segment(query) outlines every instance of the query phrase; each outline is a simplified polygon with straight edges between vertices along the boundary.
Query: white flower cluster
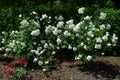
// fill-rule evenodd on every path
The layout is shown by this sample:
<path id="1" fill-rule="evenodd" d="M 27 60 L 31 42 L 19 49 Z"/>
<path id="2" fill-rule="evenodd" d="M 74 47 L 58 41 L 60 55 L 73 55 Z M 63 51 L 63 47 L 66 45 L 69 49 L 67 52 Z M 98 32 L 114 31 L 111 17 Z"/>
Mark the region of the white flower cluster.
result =
<path id="1" fill-rule="evenodd" d="M 8 52 L 18 52 L 19 53 L 19 50 L 21 53 L 22 49 L 24 49 L 26 47 L 26 44 L 25 43 L 17 40 L 13 40 L 8 44 L 8 46 L 5 48 L 5 50 L 8 53 Z M 21 50 L 21 51 L 20 50 Z"/>
<path id="2" fill-rule="evenodd" d="M 23 21 L 22 19 L 21 23 L 20 21 L 21 27 L 26 27 L 30 24 L 29 23 L 28 21 L 24 19 Z"/>
<path id="3" fill-rule="evenodd" d="M 103 20 L 106 19 L 106 13 L 101 12 L 100 15 L 99 19 Z"/>
<path id="4" fill-rule="evenodd" d="M 38 36 L 40 34 L 40 30 L 38 29 L 34 30 L 31 32 L 32 37 L 33 36 Z"/>
<path id="5" fill-rule="evenodd" d="M 81 14 L 83 14 L 85 9 L 86 8 L 82 7 L 78 9 L 78 13 Z"/>

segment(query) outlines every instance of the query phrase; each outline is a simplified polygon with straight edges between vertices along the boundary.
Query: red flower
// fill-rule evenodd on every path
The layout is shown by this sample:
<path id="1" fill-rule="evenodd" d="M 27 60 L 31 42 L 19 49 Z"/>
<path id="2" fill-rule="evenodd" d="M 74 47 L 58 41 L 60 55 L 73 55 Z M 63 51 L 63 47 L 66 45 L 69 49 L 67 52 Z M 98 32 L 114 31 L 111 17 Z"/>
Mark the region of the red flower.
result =
<path id="1" fill-rule="evenodd" d="M 26 64 L 26 60 L 22 59 L 20 61 L 19 59 L 19 63 L 22 67 L 23 66 Z"/>
<path id="2" fill-rule="evenodd" d="M 14 66 L 14 63 L 10 63 L 7 65 L 11 68 L 15 67 Z"/>
<path id="3" fill-rule="evenodd" d="M 10 70 L 7 69 L 3 70 L 3 73 L 7 74 L 9 71 Z"/>
<path id="4" fill-rule="evenodd" d="M 15 72 L 12 70 L 10 72 L 9 70 L 9 75 L 13 76 Z"/>

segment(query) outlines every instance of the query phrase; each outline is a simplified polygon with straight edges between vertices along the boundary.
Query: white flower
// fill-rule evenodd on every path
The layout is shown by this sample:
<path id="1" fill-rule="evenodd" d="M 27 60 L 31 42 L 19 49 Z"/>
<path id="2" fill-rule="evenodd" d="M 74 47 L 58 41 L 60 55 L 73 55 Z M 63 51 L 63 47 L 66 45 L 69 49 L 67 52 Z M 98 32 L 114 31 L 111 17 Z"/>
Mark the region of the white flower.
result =
<path id="1" fill-rule="evenodd" d="M 63 32 L 65 33 L 63 33 L 65 37 L 67 37 L 71 35 L 67 30 L 65 31 Z"/>
<path id="2" fill-rule="evenodd" d="M 64 46 L 63 44 L 61 48 L 66 48 L 65 44 Z"/>
<path id="3" fill-rule="evenodd" d="M 101 30 L 104 29 L 105 29 L 105 25 L 103 24 L 99 26 Z"/>
<path id="4" fill-rule="evenodd" d="M 58 22 L 57 26 L 58 28 L 62 28 L 64 26 L 64 22 Z"/>
<path id="5" fill-rule="evenodd" d="M 59 38 L 57 38 L 56 42 L 59 44 L 63 41 Z"/>
<path id="6" fill-rule="evenodd" d="M 65 18 L 61 15 L 58 17 L 59 21 L 63 21 L 64 19 Z"/>
<path id="7" fill-rule="evenodd" d="M 90 38 L 86 38 L 86 40 L 90 41 Z"/>
<path id="8" fill-rule="evenodd" d="M 32 14 L 35 15 L 38 13 L 34 11 L 33 12 L 32 10 Z"/>
<path id="9" fill-rule="evenodd" d="M 45 72 L 48 70 L 46 69 L 41 69 Z"/>
<path id="10" fill-rule="evenodd" d="M 103 20 L 106 19 L 106 13 L 101 12 L 100 15 L 99 19 Z"/>
<path id="11" fill-rule="evenodd" d="M 53 34 L 56 35 L 60 32 L 59 31 L 57 28 L 54 28 Z"/>
<path id="12" fill-rule="evenodd" d="M 12 50 L 10 48 L 6 48 L 5 51 L 8 52 Z"/>
<path id="13" fill-rule="evenodd" d="M 79 30 L 79 28 L 77 27 L 73 27 L 73 31 L 75 32 L 78 32 Z"/>
<path id="14" fill-rule="evenodd" d="M 68 45 L 68 49 L 72 49 L 72 46 L 70 45 Z"/>
<path id="15" fill-rule="evenodd" d="M 108 43 L 107 46 L 110 47 L 111 45 L 111 43 Z"/>
<path id="16" fill-rule="evenodd" d="M 39 56 L 40 55 L 39 50 L 38 52 L 36 49 L 35 54 Z"/>
<path id="17" fill-rule="evenodd" d="M 19 14 L 19 18 L 23 17 L 21 16 L 23 15 Z"/>
<path id="18" fill-rule="evenodd" d="M 92 23 L 94 22 L 89 22 L 89 27 L 94 28 L 96 26 Z"/>
<path id="19" fill-rule="evenodd" d="M 75 25 L 74 24 L 70 24 L 69 26 L 68 24 L 69 29 L 73 29 L 74 26 L 75 28 Z"/>
<path id="20" fill-rule="evenodd" d="M 87 16 L 83 18 L 85 19 L 83 20 L 89 20 L 93 17 L 91 16 Z"/>
<path id="21" fill-rule="evenodd" d="M 118 37 L 117 38 L 116 34 L 113 34 L 112 38 L 112 42 L 115 43 L 117 43 Z"/>
<path id="22" fill-rule="evenodd" d="M 94 37 L 94 35 L 92 31 L 90 31 L 86 34 L 90 37 Z"/>
<path id="23" fill-rule="evenodd" d="M 48 48 L 48 44 L 46 42 L 44 45 L 44 48 Z"/>
<path id="24" fill-rule="evenodd" d="M 97 49 L 101 49 L 101 44 L 95 44 L 95 47 L 93 48 Z"/>
<path id="25" fill-rule="evenodd" d="M 84 43 L 82 41 L 80 45 L 83 46 L 84 46 Z"/>
<path id="26" fill-rule="evenodd" d="M 3 48 L 0 48 L 0 51 L 3 51 Z"/>
<path id="27" fill-rule="evenodd" d="M 3 43 L 5 43 L 5 38 L 4 40 L 3 38 L 1 43 L 5 44 Z"/>
<path id="28" fill-rule="evenodd" d="M 108 39 L 108 36 L 106 35 L 101 38 L 105 41 L 109 40 Z"/>
<path id="29" fill-rule="evenodd" d="M 106 53 L 102 52 L 101 55 L 104 55 Z"/>
<path id="30" fill-rule="evenodd" d="M 38 61 L 38 65 L 41 66 L 43 65 L 43 61 Z"/>
<path id="31" fill-rule="evenodd" d="M 85 45 L 82 47 L 86 50 L 88 50 L 86 45 Z"/>
<path id="32" fill-rule="evenodd" d="M 86 58 L 87 61 L 91 61 L 92 60 L 92 56 L 90 55 L 89 54 Z"/>
<path id="33" fill-rule="evenodd" d="M 37 47 L 37 51 L 40 51 L 42 48 L 43 47 Z"/>
<path id="34" fill-rule="evenodd" d="M 44 53 L 46 49 L 42 49 L 44 50 L 40 51 L 40 54 L 43 54 Z"/>
<path id="35" fill-rule="evenodd" d="M 79 37 L 80 35 L 78 33 L 74 36 Z"/>
<path id="36" fill-rule="evenodd" d="M 26 27 L 30 24 L 29 23 L 28 21 L 24 19 L 24 21 L 23 19 L 20 23 L 22 27 Z"/>
<path id="37" fill-rule="evenodd" d="M 49 46 L 53 49 L 54 49 L 54 45 L 50 43 L 49 42 Z"/>
<path id="38" fill-rule="evenodd" d="M 83 56 L 79 54 L 78 56 L 75 56 L 75 60 L 80 60 L 82 57 Z"/>
<path id="39" fill-rule="evenodd" d="M 35 63 L 39 60 L 37 58 L 34 58 L 33 62 Z"/>
<path id="40" fill-rule="evenodd" d="M 22 47 L 25 47 L 27 45 L 23 42 L 21 42 Z"/>
<path id="41" fill-rule="evenodd" d="M 35 50 L 31 50 L 32 53 L 35 53 L 37 51 Z"/>
<path id="42" fill-rule="evenodd" d="M 43 14 L 42 17 L 42 19 L 44 19 L 48 18 L 47 14 Z"/>
<path id="43" fill-rule="evenodd" d="M 77 48 L 75 47 L 73 47 L 73 51 L 77 51 Z"/>
<path id="44" fill-rule="evenodd" d="M 111 29 L 111 25 L 109 24 L 107 24 L 106 28 L 107 30 Z"/>
<path id="45" fill-rule="evenodd" d="M 72 19 L 68 21 L 66 21 L 66 24 L 70 25 L 73 24 L 73 19 Z"/>
<path id="46" fill-rule="evenodd" d="M 43 63 L 48 64 L 49 64 L 49 61 L 46 61 Z"/>
<path id="47" fill-rule="evenodd" d="M 7 57 L 7 54 L 2 55 L 5 57 Z"/>
<path id="48" fill-rule="evenodd" d="M 56 52 L 54 51 L 52 52 L 53 56 Z"/>
<path id="49" fill-rule="evenodd" d="M 39 41 L 43 44 L 45 44 L 45 40 L 43 40 Z"/>
<path id="50" fill-rule="evenodd" d="M 81 14 L 83 14 L 85 9 L 86 8 L 82 7 L 78 9 L 78 13 Z"/>
<path id="51" fill-rule="evenodd" d="M 32 37 L 33 36 L 38 36 L 40 34 L 40 30 L 38 29 L 37 29 L 31 32 Z"/>
<path id="52" fill-rule="evenodd" d="M 102 39 L 100 37 L 96 37 L 98 38 L 95 38 L 97 44 L 98 43 L 102 43 Z"/>
<path id="53" fill-rule="evenodd" d="M 59 46 L 55 48 L 59 50 L 61 48 Z"/>

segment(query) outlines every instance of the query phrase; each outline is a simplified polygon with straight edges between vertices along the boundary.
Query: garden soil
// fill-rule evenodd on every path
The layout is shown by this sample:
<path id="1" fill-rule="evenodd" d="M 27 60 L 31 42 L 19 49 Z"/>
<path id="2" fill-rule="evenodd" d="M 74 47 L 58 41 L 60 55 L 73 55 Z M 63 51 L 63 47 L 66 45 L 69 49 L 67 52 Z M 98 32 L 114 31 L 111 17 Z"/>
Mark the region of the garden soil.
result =
<path id="1" fill-rule="evenodd" d="M 106 56 L 101 56 L 103 57 L 97 57 L 94 61 L 89 64 L 86 64 L 80 61 L 65 60 L 57 59 L 52 59 L 52 61 L 50 65 L 52 66 L 52 70 L 48 72 L 44 72 L 39 68 L 41 67 L 32 64 L 30 65 L 32 66 L 28 67 L 28 71 L 25 77 L 22 79 L 20 80 L 120 80 L 120 57 L 110 56 L 104 57 Z M 7 67 L 7 64 L 12 61 L 14 61 L 18 58 L 3 58 L 3 56 L 0 56 L 0 80 L 10 80 L 6 75 L 2 74 L 3 71 L 2 70 Z"/>

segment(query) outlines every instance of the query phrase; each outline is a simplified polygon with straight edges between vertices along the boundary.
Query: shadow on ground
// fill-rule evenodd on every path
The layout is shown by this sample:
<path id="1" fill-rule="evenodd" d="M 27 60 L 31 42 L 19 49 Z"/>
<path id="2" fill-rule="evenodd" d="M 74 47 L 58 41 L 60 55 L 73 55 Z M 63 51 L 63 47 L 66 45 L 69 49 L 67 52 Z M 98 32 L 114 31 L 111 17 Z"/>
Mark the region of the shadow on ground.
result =
<path id="1" fill-rule="evenodd" d="M 106 64 L 105 62 L 97 61 L 98 62 L 93 62 L 89 64 L 80 64 L 75 66 L 80 68 L 77 69 L 81 71 L 81 72 L 85 72 L 87 74 L 91 74 L 95 76 L 96 77 L 102 76 L 103 77 L 109 78 L 113 78 L 113 79 L 117 77 L 120 78 L 120 66 L 114 65 L 108 63 Z"/>

